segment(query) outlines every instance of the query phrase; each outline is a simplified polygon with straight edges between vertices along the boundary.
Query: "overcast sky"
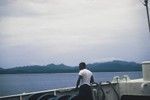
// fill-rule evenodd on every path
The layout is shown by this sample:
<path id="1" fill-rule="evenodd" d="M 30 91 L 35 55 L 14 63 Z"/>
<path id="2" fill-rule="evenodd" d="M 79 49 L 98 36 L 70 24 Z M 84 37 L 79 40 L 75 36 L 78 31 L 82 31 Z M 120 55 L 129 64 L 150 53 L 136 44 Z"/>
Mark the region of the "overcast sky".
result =
<path id="1" fill-rule="evenodd" d="M 71 66 L 78 65 L 79 62 L 84 61 L 87 63 L 100 62 L 114 60 L 123 60 L 130 61 L 141 62 L 145 60 L 150 60 L 150 33 L 148 33 L 147 19 L 146 14 L 145 8 L 139 0 L 0 0 L 0 67 L 7 68 L 18 66 L 33 65 L 45 65 L 51 63 L 58 64 L 63 63 Z"/>

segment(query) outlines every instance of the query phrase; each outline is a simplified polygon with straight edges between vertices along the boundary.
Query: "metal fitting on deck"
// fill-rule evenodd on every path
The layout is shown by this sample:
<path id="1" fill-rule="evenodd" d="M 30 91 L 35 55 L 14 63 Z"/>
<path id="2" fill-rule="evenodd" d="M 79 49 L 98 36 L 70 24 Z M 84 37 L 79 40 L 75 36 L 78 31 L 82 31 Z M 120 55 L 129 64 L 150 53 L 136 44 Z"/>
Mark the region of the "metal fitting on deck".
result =
<path id="1" fill-rule="evenodd" d="M 150 81 L 150 61 L 144 61 L 142 64 L 143 77 L 143 80 L 146 81 Z"/>
<path id="2" fill-rule="evenodd" d="M 150 93 L 150 82 L 145 82 L 141 84 L 142 91 L 145 93 Z"/>

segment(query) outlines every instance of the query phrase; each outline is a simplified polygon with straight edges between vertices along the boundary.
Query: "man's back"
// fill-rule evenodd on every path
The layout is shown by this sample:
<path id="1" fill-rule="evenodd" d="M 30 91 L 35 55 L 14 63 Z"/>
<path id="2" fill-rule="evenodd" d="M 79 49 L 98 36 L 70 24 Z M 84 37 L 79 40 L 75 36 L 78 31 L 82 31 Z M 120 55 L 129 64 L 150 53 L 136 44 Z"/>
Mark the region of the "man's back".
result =
<path id="1" fill-rule="evenodd" d="M 76 85 L 76 87 L 77 89 L 80 83 L 79 93 L 78 96 L 76 96 L 74 100 L 93 100 L 92 95 L 92 91 L 90 85 L 90 83 L 93 83 L 94 81 L 93 75 L 91 71 L 90 71 L 86 68 L 86 64 L 83 62 L 82 61 L 79 65 L 79 71 L 80 69 L 79 74 L 79 75 Z"/>
<path id="2" fill-rule="evenodd" d="M 85 84 L 90 85 L 91 78 L 92 76 L 92 72 L 87 69 L 82 69 L 81 71 L 80 69 L 79 75 L 82 76 L 80 83 L 80 85 L 81 85 Z"/>

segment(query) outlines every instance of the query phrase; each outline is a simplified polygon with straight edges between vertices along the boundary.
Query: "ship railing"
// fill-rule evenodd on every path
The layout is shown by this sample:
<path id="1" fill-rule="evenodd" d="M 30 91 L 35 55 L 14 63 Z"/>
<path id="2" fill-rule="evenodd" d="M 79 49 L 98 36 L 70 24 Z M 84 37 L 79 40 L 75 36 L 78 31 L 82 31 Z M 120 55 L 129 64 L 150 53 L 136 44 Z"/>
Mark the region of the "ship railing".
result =
<path id="1" fill-rule="evenodd" d="M 74 88 L 76 87 L 69 87 L 67 88 L 63 88 L 48 90 L 40 91 L 36 92 L 24 93 L 15 95 L 5 96 L 0 97 L 0 100 L 42 100 L 42 98 L 51 97 L 55 97 L 59 98 L 67 96 L 65 97 L 72 97 L 78 94 L 78 90 L 76 89 Z M 119 83 L 114 82 L 112 83 L 107 81 L 105 82 L 95 83 L 91 85 L 93 97 L 94 100 L 106 100 L 106 96 L 110 95 L 111 96 L 113 95 L 114 96 L 114 98 L 116 99 L 111 99 L 114 100 L 118 100 L 117 98 L 119 98 L 119 94 L 116 89 L 117 86 L 115 86 Z M 112 95 L 112 92 L 115 93 L 113 94 Z M 115 97 L 114 95 L 115 94 L 116 94 Z"/>

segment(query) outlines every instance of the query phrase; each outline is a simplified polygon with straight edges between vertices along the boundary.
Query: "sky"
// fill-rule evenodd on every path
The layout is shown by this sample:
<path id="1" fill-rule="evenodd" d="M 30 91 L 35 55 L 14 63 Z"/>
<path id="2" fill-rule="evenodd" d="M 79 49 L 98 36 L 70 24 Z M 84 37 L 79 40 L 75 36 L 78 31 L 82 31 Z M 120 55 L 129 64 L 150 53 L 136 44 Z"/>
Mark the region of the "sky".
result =
<path id="1" fill-rule="evenodd" d="M 72 66 L 76 66 L 82 61 L 87 63 L 102 62 L 114 60 L 118 60 L 133 61 L 141 63 L 146 60 L 150 60 L 150 34 L 148 30 L 146 11 L 144 5 L 138 0 L 0 0 L 0 67 L 5 68 L 9 68 L 18 66 L 37 65 L 46 65 L 51 63 L 58 64 L 62 63 L 66 65 Z"/>

